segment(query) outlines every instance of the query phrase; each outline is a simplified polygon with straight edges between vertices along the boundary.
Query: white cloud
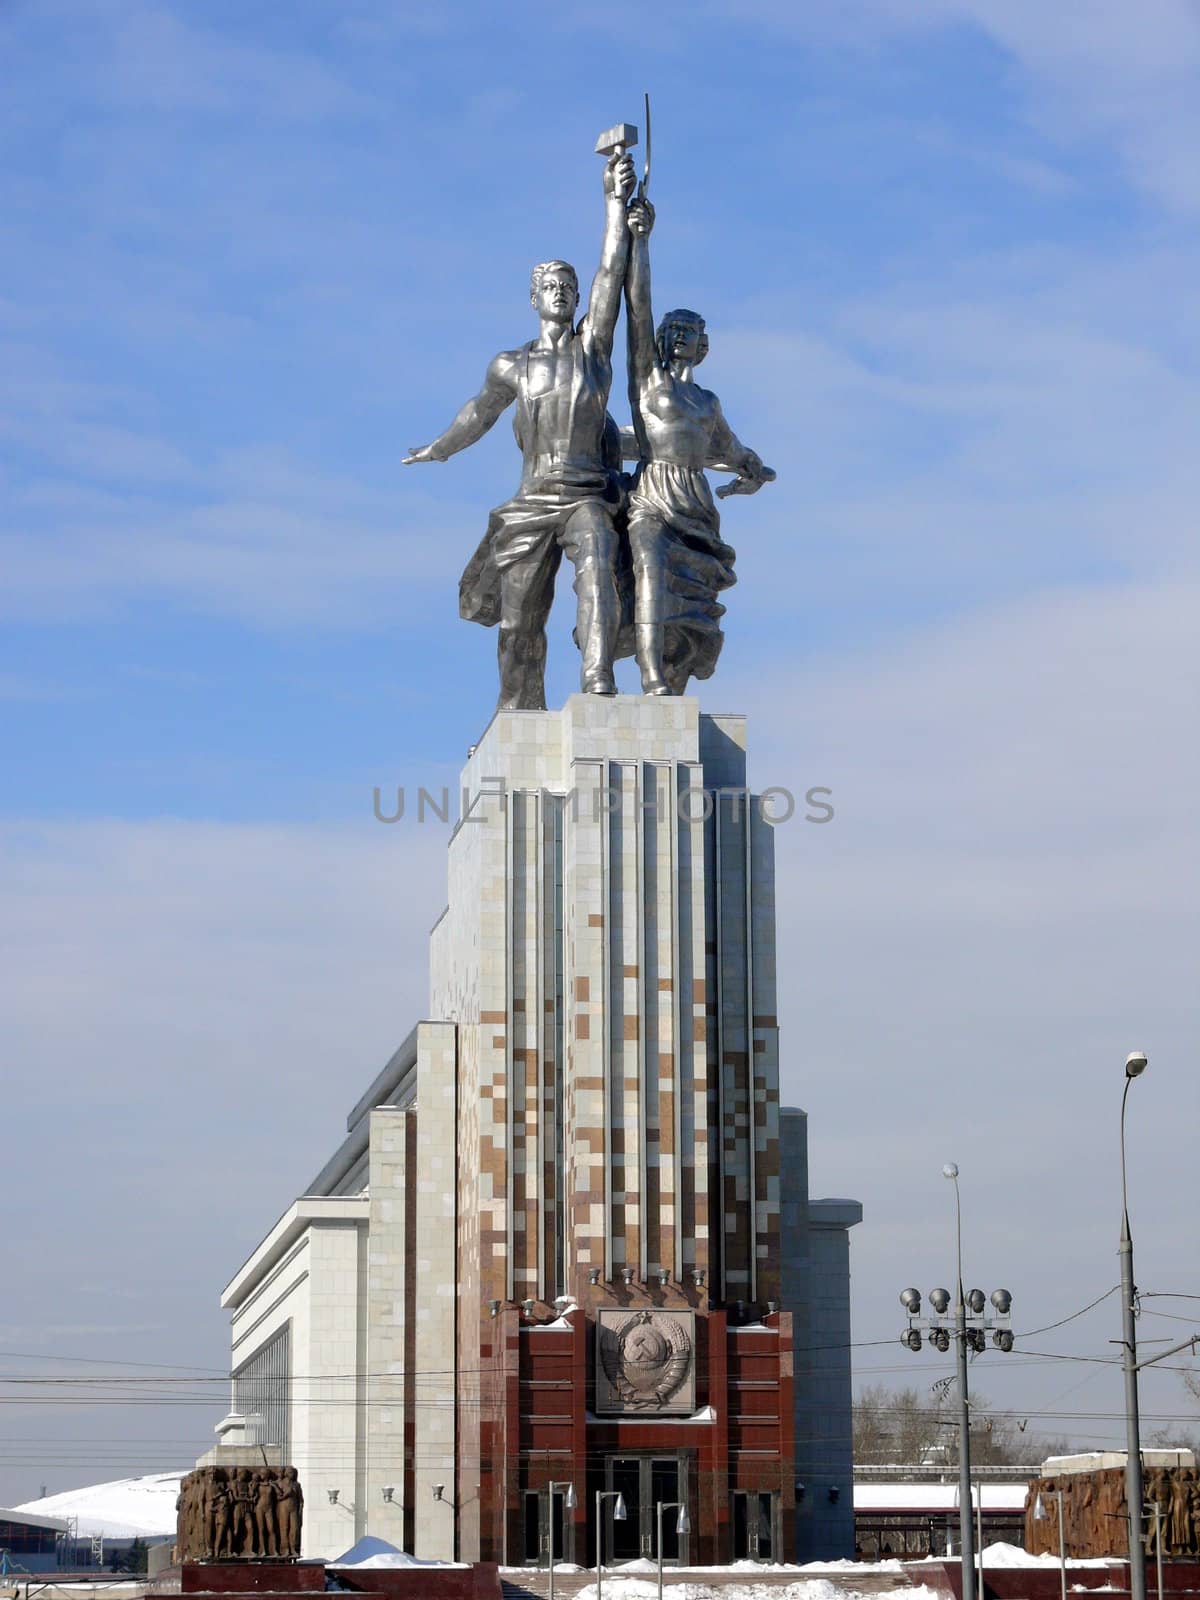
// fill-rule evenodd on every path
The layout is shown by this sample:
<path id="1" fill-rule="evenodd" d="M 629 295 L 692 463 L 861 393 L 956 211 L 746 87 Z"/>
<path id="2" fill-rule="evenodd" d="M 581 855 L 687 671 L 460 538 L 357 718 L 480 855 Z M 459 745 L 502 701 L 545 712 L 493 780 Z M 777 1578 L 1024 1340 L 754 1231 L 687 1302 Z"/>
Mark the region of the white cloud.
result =
<path id="1" fill-rule="evenodd" d="M 837 817 L 824 827 L 793 822 L 778 830 L 783 1095 L 810 1110 L 814 1184 L 864 1199 L 867 1220 L 853 1241 L 858 1338 L 900 1332 L 895 1294 L 911 1279 L 926 1289 L 949 1272 L 952 1216 L 939 1168 L 951 1157 L 963 1166 L 969 1274 L 1014 1289 L 1020 1326 L 1036 1326 L 1075 1309 L 1115 1280 L 1115 1135 L 1125 1051 L 1140 1044 L 1153 1062 L 1131 1110 L 1130 1171 L 1139 1227 L 1139 1282 L 1161 1290 L 1187 1288 L 1200 1266 L 1187 1203 L 1192 1135 L 1200 1109 L 1190 1044 L 1200 933 L 1194 902 L 1200 867 L 1194 797 L 1200 782 L 1200 750 L 1193 736 L 1200 683 L 1195 627 L 1200 584 L 1166 583 L 1063 588 L 925 630 L 908 645 L 827 666 L 780 655 L 741 680 L 726 678 L 718 700 L 748 709 L 754 782 L 831 786 Z M 978 1381 L 991 1395 L 1034 1410 L 1063 1377 L 994 1362 Z M 1108 1355 L 1104 1317 L 1040 1347 Z M 1171 1404 L 1170 1376 L 1152 1388 L 1155 1406 Z M 915 1364 L 892 1381 L 931 1381 Z"/>
<path id="2" fill-rule="evenodd" d="M 894 37 L 952 27 L 971 28 L 1000 48 L 1021 71 L 1014 83 L 1031 123 L 1041 135 L 1069 144 L 1084 138 L 1098 140 L 1115 150 L 1129 177 L 1169 208 L 1192 216 L 1200 207 L 1200 175 L 1191 156 L 1200 138 L 1200 108 L 1194 87 L 1200 62 L 1200 17 L 1190 0 L 1151 0 L 1133 7 L 1120 0 L 1064 0 L 1056 5 L 1037 0 L 848 0 L 835 6 L 781 6 L 777 0 L 739 0 L 731 7 L 718 0 L 715 11 L 733 10 L 791 34 L 870 51 L 883 50 Z"/>

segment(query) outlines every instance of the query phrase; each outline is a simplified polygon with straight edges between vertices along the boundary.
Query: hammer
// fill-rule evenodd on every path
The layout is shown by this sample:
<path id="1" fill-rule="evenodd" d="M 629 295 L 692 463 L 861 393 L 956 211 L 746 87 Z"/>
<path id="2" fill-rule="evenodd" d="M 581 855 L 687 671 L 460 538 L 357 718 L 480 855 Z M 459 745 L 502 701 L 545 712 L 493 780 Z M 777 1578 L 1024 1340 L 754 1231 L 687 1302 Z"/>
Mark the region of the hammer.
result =
<path id="1" fill-rule="evenodd" d="M 620 123 L 603 132 L 598 138 L 595 147 L 595 152 L 604 156 L 607 160 L 623 154 L 638 143 L 638 130 L 635 124 Z"/>

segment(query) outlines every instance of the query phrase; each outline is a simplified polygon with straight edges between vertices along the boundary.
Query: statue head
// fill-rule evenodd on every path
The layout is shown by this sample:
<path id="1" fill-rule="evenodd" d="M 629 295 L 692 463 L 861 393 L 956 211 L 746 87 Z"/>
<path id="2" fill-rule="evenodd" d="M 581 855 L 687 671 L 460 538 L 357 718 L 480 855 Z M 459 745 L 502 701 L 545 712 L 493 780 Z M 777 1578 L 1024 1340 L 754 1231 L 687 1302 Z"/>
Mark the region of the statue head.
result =
<path id="1" fill-rule="evenodd" d="M 558 259 L 537 264 L 531 272 L 530 293 L 531 303 L 541 316 L 556 321 L 573 321 L 580 299 L 577 272 L 569 263 Z"/>
<path id="2" fill-rule="evenodd" d="M 668 367 L 674 359 L 691 366 L 697 366 L 708 354 L 709 344 L 704 318 L 692 310 L 681 308 L 666 312 L 661 320 L 655 337 L 660 359 Z"/>

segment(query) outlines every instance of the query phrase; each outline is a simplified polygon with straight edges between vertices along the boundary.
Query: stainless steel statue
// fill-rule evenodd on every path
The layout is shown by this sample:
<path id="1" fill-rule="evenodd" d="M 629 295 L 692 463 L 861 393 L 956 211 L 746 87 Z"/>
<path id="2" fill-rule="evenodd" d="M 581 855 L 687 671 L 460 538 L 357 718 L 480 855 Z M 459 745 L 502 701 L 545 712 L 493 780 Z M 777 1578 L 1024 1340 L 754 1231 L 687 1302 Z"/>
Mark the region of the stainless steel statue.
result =
<path id="1" fill-rule="evenodd" d="M 645 694 L 684 694 L 689 677 L 706 678 L 712 674 L 724 640 L 718 623 L 725 609 L 716 596 L 734 582 L 734 550 L 719 538 L 720 520 L 704 470 L 733 471 L 737 476 L 717 494 L 752 493 L 776 476 L 754 452 L 740 443 L 724 418 L 717 396 L 694 381 L 694 370 L 709 352 L 703 317 L 685 308 L 666 313 L 656 333 L 652 316 L 648 243 L 654 220 L 653 208 L 643 194 L 630 205 L 628 216 L 633 242 L 626 283 L 629 389 L 633 418 L 631 452 L 639 460 L 628 502 L 628 534 L 635 580 L 635 652 Z"/>
<path id="2" fill-rule="evenodd" d="M 545 627 L 563 551 L 575 566 L 576 636 L 582 655 L 582 691 L 614 694 L 613 662 L 621 616 L 617 583 L 618 545 L 616 517 L 621 507 L 619 438 L 606 412 L 612 380 L 612 349 L 629 249 L 626 203 L 636 183 L 632 162 L 624 150 L 637 131 L 621 124 L 614 129 L 604 171 L 605 225 L 601 257 L 583 322 L 574 326 L 579 294 L 576 270 L 564 261 L 544 262 L 533 269 L 530 298 L 540 320 L 539 337 L 492 360 L 479 395 L 466 403 L 442 436 L 407 456 L 407 463 L 445 459 L 483 437 L 513 400 L 518 405 L 514 427 L 524 462 L 517 495 L 491 512 L 487 531 L 460 582 L 460 613 L 464 618 L 499 627 L 500 709 L 544 709 Z"/>
<path id="3" fill-rule="evenodd" d="M 683 694 L 689 678 L 711 675 L 723 641 L 719 592 L 733 583 L 733 550 L 719 539 L 719 521 L 704 469 L 731 470 L 738 476 L 717 494 L 751 493 L 775 476 L 728 428 L 715 395 L 694 383 L 693 371 L 708 349 L 703 320 L 692 312 L 672 312 L 655 336 L 650 303 L 648 240 L 655 214 L 644 194 L 650 166 L 647 103 L 647 161 L 639 196 L 628 148 L 637 143 L 637 128 L 619 123 L 596 142 L 604 157 L 605 226 L 601 255 L 584 319 L 576 326 L 579 291 L 575 268 L 557 259 L 533 268 L 530 299 L 541 324 L 537 338 L 493 358 L 481 389 L 434 442 L 411 451 L 404 464 L 445 460 L 480 439 L 515 401 L 514 429 L 524 462 L 517 494 L 491 512 L 486 532 L 460 580 L 460 615 L 498 630 L 499 709 L 545 709 L 546 624 L 563 552 L 574 565 L 582 691 L 612 696 L 614 658 L 635 653 L 646 694 Z M 608 414 L 614 334 L 624 288 L 629 324 L 629 377 L 634 426 L 622 432 Z M 623 458 L 639 461 L 631 486 L 620 472 Z"/>

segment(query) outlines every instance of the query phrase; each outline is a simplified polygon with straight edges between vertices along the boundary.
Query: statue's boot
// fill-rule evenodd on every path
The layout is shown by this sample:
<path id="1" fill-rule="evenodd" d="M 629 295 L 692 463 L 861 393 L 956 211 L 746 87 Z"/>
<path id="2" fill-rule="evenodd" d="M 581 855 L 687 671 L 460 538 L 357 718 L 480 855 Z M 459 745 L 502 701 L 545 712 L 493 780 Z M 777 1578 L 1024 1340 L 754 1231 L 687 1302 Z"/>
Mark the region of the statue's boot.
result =
<path id="1" fill-rule="evenodd" d="M 598 571 L 594 568 L 586 572 L 580 571 L 577 581 L 578 605 L 577 635 L 582 653 L 581 692 L 611 696 L 617 693 L 612 667 L 619 622 L 619 606 L 614 579 L 610 571 Z"/>
<path id="2" fill-rule="evenodd" d="M 636 659 L 640 670 L 643 694 L 659 696 L 670 695 L 674 692 L 666 677 L 664 668 L 665 630 L 662 624 L 638 622 L 635 626 L 635 643 Z"/>
<path id="3" fill-rule="evenodd" d="M 497 651 L 500 687 L 497 710 L 545 710 L 545 669 L 547 653 L 547 640 L 544 628 L 533 630 L 510 628 L 501 623 L 498 629 Z"/>

